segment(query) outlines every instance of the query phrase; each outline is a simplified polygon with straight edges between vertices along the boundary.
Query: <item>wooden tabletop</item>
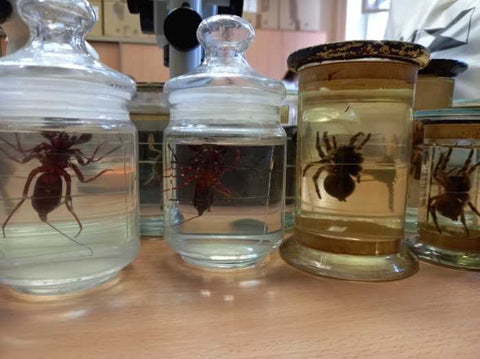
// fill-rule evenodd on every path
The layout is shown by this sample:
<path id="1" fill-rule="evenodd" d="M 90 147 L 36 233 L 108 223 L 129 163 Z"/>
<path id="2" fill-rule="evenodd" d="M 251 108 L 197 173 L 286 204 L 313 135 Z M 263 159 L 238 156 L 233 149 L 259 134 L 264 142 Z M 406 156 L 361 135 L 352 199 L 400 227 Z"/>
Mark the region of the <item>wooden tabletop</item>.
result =
<path id="1" fill-rule="evenodd" d="M 359 283 L 315 277 L 288 266 L 275 254 L 261 267 L 234 272 L 209 272 L 191 268 L 182 263 L 163 241 L 143 240 L 140 256 L 115 280 L 86 293 L 61 297 L 35 297 L 18 294 L 5 287 L 0 287 L 0 359 L 41 358 L 257 358 L 480 358 L 480 273 L 459 271 L 423 264 L 419 273 L 404 280 L 382 283 Z"/>

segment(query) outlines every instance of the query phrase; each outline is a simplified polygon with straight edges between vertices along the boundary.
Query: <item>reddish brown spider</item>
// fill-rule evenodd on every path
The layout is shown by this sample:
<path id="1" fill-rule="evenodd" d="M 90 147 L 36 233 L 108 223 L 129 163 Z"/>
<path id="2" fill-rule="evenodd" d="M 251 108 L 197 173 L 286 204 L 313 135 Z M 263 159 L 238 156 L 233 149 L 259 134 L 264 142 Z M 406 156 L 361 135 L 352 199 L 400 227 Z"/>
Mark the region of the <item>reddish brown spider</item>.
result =
<path id="1" fill-rule="evenodd" d="M 192 145 L 188 147 L 195 153 L 187 163 L 180 163 L 176 155 L 169 144 L 168 147 L 174 159 L 171 164 L 177 166 L 177 173 L 175 177 L 185 181 L 178 186 L 171 189 L 173 190 L 183 188 L 195 181 L 193 204 L 199 215 L 188 220 L 202 216 L 205 211 L 209 211 L 213 203 L 215 191 L 216 192 L 230 198 L 230 190 L 223 185 L 220 180 L 221 176 L 235 166 L 240 157 L 240 152 L 237 148 L 234 159 L 228 167 L 225 160 L 225 155 L 228 151 L 228 147 L 216 145 L 206 145 Z"/>
<path id="2" fill-rule="evenodd" d="M 76 159 L 77 163 L 82 166 L 97 162 L 117 150 L 120 146 L 116 147 L 98 158 L 94 158 L 104 143 L 98 145 L 90 157 L 86 157 L 81 150 L 72 146 L 89 142 L 92 138 L 92 134 L 82 134 L 78 136 L 71 136 L 64 132 L 41 132 L 42 136 L 49 140 L 29 149 L 23 149 L 18 134 L 15 134 L 16 146 L 0 136 L 0 141 L 24 157 L 19 159 L 0 146 L 0 151 L 11 160 L 20 164 L 25 164 L 36 158 L 41 164 L 30 172 L 24 186 L 22 198 L 9 214 L 2 226 L 2 234 L 6 237 L 5 230 L 7 225 L 14 214 L 23 204 L 27 200 L 30 187 L 36 176 L 40 174 L 35 183 L 32 199 L 32 206 L 38 214 L 40 219 L 61 234 L 78 244 L 82 245 L 60 231 L 48 222 L 48 214 L 63 204 L 75 219 L 79 227 L 76 237 L 80 234 L 83 228 L 82 224 L 74 210 L 71 192 L 71 176 L 66 170 L 71 169 L 82 183 L 92 182 L 111 169 L 106 169 L 90 178 L 86 179 L 77 165 L 71 160 Z M 62 178 L 66 183 L 65 200 L 61 202 L 63 189 Z"/>

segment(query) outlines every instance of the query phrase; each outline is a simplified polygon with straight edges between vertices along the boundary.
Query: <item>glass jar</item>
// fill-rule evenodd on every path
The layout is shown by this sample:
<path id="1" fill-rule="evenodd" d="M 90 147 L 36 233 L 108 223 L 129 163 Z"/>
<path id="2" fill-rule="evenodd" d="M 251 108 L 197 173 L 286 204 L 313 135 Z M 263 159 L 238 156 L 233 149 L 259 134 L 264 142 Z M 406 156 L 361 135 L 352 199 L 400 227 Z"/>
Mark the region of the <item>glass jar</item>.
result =
<path id="1" fill-rule="evenodd" d="M 88 53 L 83 39 L 95 21 L 95 14 L 87 0 L 18 0 L 18 6 L 22 17 L 30 27 L 31 39 L 25 47 L 0 60 L 0 224 L 0 281 L 20 291 L 37 294 L 56 294 L 88 288 L 110 279 L 132 261 L 139 247 L 137 164 L 137 142 L 136 131 L 128 116 L 128 103 L 135 91 L 135 84 L 131 79 L 102 65 Z"/>
<path id="2" fill-rule="evenodd" d="M 294 90 L 287 90 L 287 95 L 283 103 L 282 112 L 282 125 L 287 135 L 287 149 L 286 172 L 286 183 L 285 206 L 285 220 L 284 227 L 285 231 L 293 229 L 295 220 L 295 198 L 296 176 L 296 162 L 297 124 L 298 102 L 298 91 Z"/>
<path id="3" fill-rule="evenodd" d="M 418 235 L 408 239 L 409 246 L 422 260 L 455 268 L 480 270 L 480 195 L 479 171 L 480 161 L 480 108 L 460 108 L 417 112 L 417 118 L 422 122 L 424 129 L 424 141 L 418 224 Z"/>
<path id="4" fill-rule="evenodd" d="M 400 42 L 380 41 L 362 41 L 327 44 L 301 50 L 290 55 L 288 62 L 291 69 L 299 72 L 299 111 L 297 165 L 297 192 L 295 234 L 281 248 L 281 254 L 286 261 L 306 271 L 343 279 L 374 281 L 398 279 L 412 274 L 418 267 L 417 261 L 403 245 L 407 180 L 410 145 L 413 94 L 418 68 L 428 63 L 428 52 L 422 46 Z"/>
<path id="5" fill-rule="evenodd" d="M 454 77 L 462 73 L 468 69 L 468 65 L 460 61 L 448 59 L 432 59 L 428 65 L 419 71 L 415 95 L 415 110 L 429 110 L 447 108 L 452 106 L 452 102 L 454 90 Z M 412 234 L 416 236 L 417 230 L 418 207 L 420 191 L 420 183 L 421 167 L 423 148 L 423 132 L 422 123 L 416 119 L 416 113 L 414 116 L 412 131 L 412 150 L 410 160 L 410 168 L 408 182 L 408 188 L 405 231 L 408 235 Z"/>
<path id="6" fill-rule="evenodd" d="M 153 238 L 160 238 L 163 234 L 164 230 L 163 207 L 163 160 L 162 156 L 163 134 L 164 129 L 168 126 L 169 114 L 168 104 L 163 93 L 163 83 L 137 83 L 137 95 L 132 100 L 130 108 L 130 116 L 138 131 L 139 141 L 139 171 L 140 195 L 141 235 Z"/>
<path id="7" fill-rule="evenodd" d="M 249 266 L 259 261 L 274 250 L 280 243 L 283 237 L 284 193 L 286 135 L 280 123 L 280 105 L 285 95 L 285 88 L 281 82 L 259 76 L 246 62 L 245 51 L 254 39 L 254 30 L 248 22 L 236 16 L 220 15 L 203 20 L 196 34 L 206 53 L 204 63 L 191 73 L 170 80 L 166 85 L 166 91 L 170 105 L 170 122 L 164 133 L 165 238 L 171 247 L 188 262 L 202 267 L 232 268 Z"/>

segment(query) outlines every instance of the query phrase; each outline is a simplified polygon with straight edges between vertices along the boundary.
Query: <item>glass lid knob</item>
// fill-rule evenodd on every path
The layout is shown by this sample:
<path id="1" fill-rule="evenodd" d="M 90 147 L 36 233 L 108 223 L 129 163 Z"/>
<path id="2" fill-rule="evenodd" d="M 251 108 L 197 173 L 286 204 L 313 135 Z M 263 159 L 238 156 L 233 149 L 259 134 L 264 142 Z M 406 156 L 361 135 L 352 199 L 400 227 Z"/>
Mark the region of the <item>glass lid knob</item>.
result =
<path id="1" fill-rule="evenodd" d="M 66 43 L 70 43 L 74 42 L 81 43 L 86 35 L 93 27 L 96 20 L 96 16 L 94 11 L 87 0 L 18 0 L 18 7 L 20 15 L 29 27 L 32 35 L 32 41 Z"/>
<path id="2" fill-rule="evenodd" d="M 218 15 L 205 19 L 200 25 L 197 32 L 197 38 L 205 50 L 207 59 L 217 57 L 232 57 L 237 56 L 244 57 L 244 53 L 254 40 L 255 32 L 251 24 L 240 17 L 231 15 Z"/>

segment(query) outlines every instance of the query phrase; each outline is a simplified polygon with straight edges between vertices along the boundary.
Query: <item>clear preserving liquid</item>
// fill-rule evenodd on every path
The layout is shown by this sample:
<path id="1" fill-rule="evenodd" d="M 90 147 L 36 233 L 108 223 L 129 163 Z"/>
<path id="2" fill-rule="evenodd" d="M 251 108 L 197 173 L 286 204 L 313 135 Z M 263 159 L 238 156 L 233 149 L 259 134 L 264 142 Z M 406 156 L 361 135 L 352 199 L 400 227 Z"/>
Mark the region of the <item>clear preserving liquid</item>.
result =
<path id="1" fill-rule="evenodd" d="M 399 241 L 403 236 L 408 168 L 408 140 L 410 128 L 411 110 L 410 106 L 411 90 L 348 90 L 329 93 L 313 92 L 303 93 L 303 112 L 300 124 L 300 151 L 297 178 L 298 195 L 297 214 L 297 229 L 314 235 L 318 238 L 306 244 L 316 246 L 323 238 L 355 242 L 361 241 L 366 242 Z"/>
<path id="2" fill-rule="evenodd" d="M 74 290 L 100 282 L 130 263 L 138 249 L 137 197 L 135 153 L 135 132 L 130 122 L 110 126 L 108 133 L 101 127 L 83 126 L 71 127 L 65 126 L 55 131 L 44 122 L 36 131 L 28 132 L 23 129 L 17 133 L 4 130 L 0 132 L 0 219 L 5 235 L 0 234 L 0 280 L 20 290 L 41 293 L 53 293 Z"/>
<path id="3" fill-rule="evenodd" d="M 285 148 L 284 139 L 280 138 L 273 143 L 265 144 L 238 145 L 231 142 L 199 143 L 184 137 L 180 143 L 170 138 L 166 144 L 172 148 L 166 152 L 165 187 L 165 217 L 166 221 L 165 236 L 170 245 L 188 261 L 204 266 L 221 267 L 240 267 L 249 265 L 261 259 L 279 245 L 283 236 L 283 225 L 285 162 Z"/>
<path id="4" fill-rule="evenodd" d="M 163 204 L 163 155 L 162 151 L 163 141 L 163 131 L 168 124 L 169 116 L 160 114 L 138 114 L 132 113 L 131 118 L 138 130 L 139 142 L 139 174 L 140 198 L 141 232 L 142 236 L 162 236 L 164 231 Z"/>

